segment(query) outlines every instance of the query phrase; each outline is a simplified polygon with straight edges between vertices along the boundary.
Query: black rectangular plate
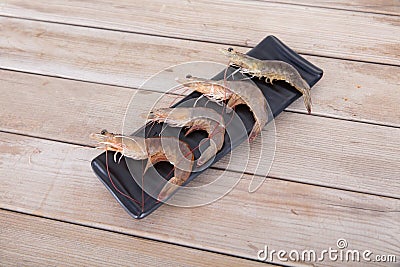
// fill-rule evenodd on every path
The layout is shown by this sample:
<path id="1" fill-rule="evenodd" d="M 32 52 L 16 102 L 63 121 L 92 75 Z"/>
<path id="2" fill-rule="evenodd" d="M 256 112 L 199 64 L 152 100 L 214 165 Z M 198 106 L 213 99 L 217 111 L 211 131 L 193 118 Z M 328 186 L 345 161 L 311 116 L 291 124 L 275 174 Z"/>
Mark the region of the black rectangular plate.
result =
<path id="1" fill-rule="evenodd" d="M 132 217 L 139 219 L 145 217 L 158 208 L 162 203 L 147 195 L 135 181 L 128 169 L 124 160 L 119 163 L 114 162 L 113 157 L 113 152 L 110 151 L 107 158 L 105 152 L 93 159 L 91 164 L 95 173 L 116 199 Z M 279 60 L 289 63 L 295 67 L 311 87 L 317 83 L 322 77 L 324 71 L 309 62 L 289 48 L 274 36 L 268 36 L 254 48 L 250 50 L 247 54 L 258 59 Z M 275 117 L 302 95 L 286 83 L 277 81 L 272 85 L 256 78 L 252 79 L 262 91 L 267 100 L 273 115 Z M 244 136 L 235 140 L 226 139 L 223 147 L 217 154 L 212 164 L 218 161 L 245 140 L 248 136 Z M 254 122 L 252 115 L 248 109 L 240 109 L 236 111 L 243 122 L 249 134 L 251 130 Z M 189 139 L 181 135 L 179 137 L 189 144 L 192 148 L 196 146 L 200 140 L 205 137 L 202 132 L 191 134 Z M 170 172 L 171 168 L 168 164 L 159 164 L 156 169 L 160 174 L 165 176 Z M 193 98 L 200 97 L 199 93 L 194 92 L 183 99 L 182 101 Z M 185 185 L 199 175 L 201 172 L 192 173 Z M 150 137 L 155 135 L 160 131 L 159 127 L 153 127 Z M 132 135 L 143 133 L 141 132 L 148 130 L 148 126 L 144 126 Z M 146 199 L 144 206 L 137 203 L 142 201 L 142 199 Z M 222 78 L 224 73 L 220 73 L 214 78 Z M 108 168 L 110 173 L 108 174 L 106 166 L 106 158 L 108 159 Z M 131 197 L 129 198 L 120 193 L 121 192 Z M 194 153 L 198 156 L 198 151 Z"/>

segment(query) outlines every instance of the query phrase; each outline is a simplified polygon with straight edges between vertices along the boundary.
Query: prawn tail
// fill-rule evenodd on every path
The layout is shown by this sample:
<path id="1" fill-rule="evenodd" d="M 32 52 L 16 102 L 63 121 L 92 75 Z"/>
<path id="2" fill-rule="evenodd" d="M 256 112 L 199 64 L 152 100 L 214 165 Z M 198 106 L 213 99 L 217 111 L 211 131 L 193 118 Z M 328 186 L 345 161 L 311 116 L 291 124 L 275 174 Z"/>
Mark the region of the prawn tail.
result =
<path id="1" fill-rule="evenodd" d="M 305 82 L 305 87 L 304 85 L 301 92 L 303 93 L 303 98 L 304 104 L 307 110 L 308 114 L 311 114 L 312 103 L 310 87 Z"/>
<path id="2" fill-rule="evenodd" d="M 308 84 L 304 79 L 295 77 L 297 78 L 296 79 L 290 80 L 288 80 L 289 83 L 297 89 L 297 90 L 303 94 L 304 102 L 304 104 L 307 110 L 308 114 L 311 114 L 311 109 L 312 105 L 311 94 L 310 86 Z"/>
<path id="3" fill-rule="evenodd" d="M 214 141 L 212 140 L 210 140 L 210 145 L 207 149 L 203 151 L 200 157 L 198 158 L 197 163 L 197 167 L 199 167 L 206 163 L 207 162 L 217 154 L 218 150 L 216 145 Z"/>
<path id="4" fill-rule="evenodd" d="M 176 176 L 174 176 L 168 181 L 167 182 L 161 190 L 157 198 L 158 201 L 163 201 L 165 200 L 175 192 L 179 187 L 183 185 L 186 180 L 186 179 L 179 178 Z"/>
<path id="5" fill-rule="evenodd" d="M 258 135 L 261 131 L 261 129 L 258 123 L 256 121 L 255 125 L 254 125 L 252 130 L 249 135 L 249 142 L 252 142 Z"/>
<path id="6" fill-rule="evenodd" d="M 308 114 L 311 114 L 312 101 L 311 98 L 310 91 L 307 91 L 307 94 L 304 94 L 304 103 L 306 107 Z"/>

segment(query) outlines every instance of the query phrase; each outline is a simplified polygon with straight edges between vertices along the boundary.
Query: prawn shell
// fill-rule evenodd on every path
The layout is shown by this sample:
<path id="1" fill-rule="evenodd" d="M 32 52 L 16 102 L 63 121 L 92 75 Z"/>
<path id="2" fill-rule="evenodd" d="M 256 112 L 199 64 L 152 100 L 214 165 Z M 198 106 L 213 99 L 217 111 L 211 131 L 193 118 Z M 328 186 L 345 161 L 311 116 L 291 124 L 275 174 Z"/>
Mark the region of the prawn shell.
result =
<path id="1" fill-rule="evenodd" d="M 138 219 L 146 217 L 160 207 L 163 203 L 151 198 L 146 193 L 143 197 L 141 188 L 134 182 L 130 172 L 124 165 L 123 161 L 118 165 L 113 161 L 112 157 L 108 157 L 109 168 L 115 183 L 121 191 L 128 193 L 131 197 L 140 202 L 142 198 L 148 198 L 143 209 L 140 205 L 118 193 L 111 183 L 104 165 L 106 164 L 105 152 L 97 157 L 92 162 L 92 167 L 94 171 L 107 188 L 131 216 Z M 248 55 L 259 59 L 282 60 L 289 63 L 295 67 L 304 79 L 311 87 L 321 79 L 323 71 L 293 51 L 273 36 L 269 36 L 253 49 L 249 51 Z M 291 86 L 284 83 L 278 83 L 274 84 L 274 88 L 263 80 L 252 79 L 260 89 L 267 100 L 272 113 L 275 117 L 301 96 L 301 93 L 293 89 Z M 247 139 L 247 135 L 239 140 L 226 140 L 226 144 L 222 148 L 217 154 L 213 162 L 215 163 Z M 206 170 L 191 173 L 186 183 L 200 175 Z M 199 93 L 193 93 L 188 96 L 179 103 L 192 99 L 198 98 Z M 251 120 L 252 114 L 247 111 L 247 113 L 239 114 L 245 119 Z M 215 80 L 221 80 L 224 76 L 224 70 L 213 78 Z M 145 130 L 145 126 L 136 132 L 135 135 L 142 136 Z M 253 125 L 249 124 L 244 121 L 246 127 L 250 132 Z M 160 172 L 168 173 L 169 169 L 159 168 Z M 197 135 L 193 134 L 191 137 L 195 143 Z M 233 67 L 228 71 L 235 71 Z M 240 204 L 237 208 L 241 208 Z"/>

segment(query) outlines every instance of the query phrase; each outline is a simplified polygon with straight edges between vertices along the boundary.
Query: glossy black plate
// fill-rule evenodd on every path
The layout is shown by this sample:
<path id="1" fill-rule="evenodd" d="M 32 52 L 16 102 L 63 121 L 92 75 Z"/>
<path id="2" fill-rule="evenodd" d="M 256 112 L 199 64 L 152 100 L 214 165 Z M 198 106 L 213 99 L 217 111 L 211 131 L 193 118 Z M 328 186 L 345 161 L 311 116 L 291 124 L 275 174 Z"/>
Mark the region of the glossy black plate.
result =
<path id="1" fill-rule="evenodd" d="M 113 159 L 113 152 L 108 152 L 108 167 L 110 174 L 110 178 L 106 168 L 106 155 L 103 153 L 94 159 L 91 164 L 95 173 L 106 187 L 131 216 L 138 219 L 143 218 L 158 208 L 162 203 L 147 195 L 135 181 L 131 175 L 124 160 L 119 163 L 115 163 Z M 280 40 L 273 36 L 268 36 L 254 48 L 250 50 L 247 54 L 258 59 L 281 60 L 289 63 L 295 67 L 312 88 L 321 78 L 323 74 L 322 70 L 309 62 L 282 43 Z M 262 91 L 269 104 L 272 113 L 275 118 L 279 114 L 294 101 L 299 98 L 301 94 L 284 82 L 274 82 L 274 86 L 261 80 L 255 78 L 253 81 Z M 214 159 L 213 164 L 219 160 L 242 142 L 248 138 L 244 132 L 243 135 L 232 140 L 227 135 L 224 145 Z M 253 116 L 247 108 L 240 108 L 235 110 L 245 126 L 248 133 L 251 131 L 254 121 Z M 182 133 L 178 133 L 180 137 L 193 148 L 207 135 L 200 131 L 185 137 Z M 172 167 L 168 164 L 157 164 L 156 169 L 159 174 L 165 176 L 170 173 Z M 161 125 L 152 128 L 148 136 L 155 136 L 161 131 Z M 144 126 L 132 135 L 137 134 L 143 136 L 142 133 L 149 130 L 149 126 Z M 182 100 L 183 101 L 199 97 L 200 93 L 192 93 Z M 186 184 L 202 173 L 203 172 L 196 172 L 191 175 Z M 219 79 L 223 77 L 223 73 L 218 73 L 214 79 Z M 141 169 L 142 163 L 138 162 L 136 166 Z M 138 204 L 145 198 L 144 205 Z M 196 158 L 199 154 L 199 151 L 195 151 Z"/>

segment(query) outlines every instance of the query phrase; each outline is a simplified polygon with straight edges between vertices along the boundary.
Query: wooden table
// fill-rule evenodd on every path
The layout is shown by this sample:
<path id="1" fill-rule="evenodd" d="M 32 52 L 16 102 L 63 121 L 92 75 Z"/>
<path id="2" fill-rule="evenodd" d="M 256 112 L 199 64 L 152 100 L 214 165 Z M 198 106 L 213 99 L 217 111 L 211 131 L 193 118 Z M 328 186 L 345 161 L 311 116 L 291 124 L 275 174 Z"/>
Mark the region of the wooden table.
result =
<path id="1" fill-rule="evenodd" d="M 374 255 L 396 255 L 399 263 L 400 239 L 400 6 L 399 0 L 313 1 L 308 0 L 256 1 L 231 0 L 227 1 L 160 1 L 75 1 L 47 0 L 37 1 L 1 0 L 0 5 L 0 68 L 1 89 L 0 112 L 0 265 L 10 266 L 77 265 L 184 265 L 261 265 L 256 253 L 267 245 L 270 250 L 322 250 L 336 247 L 337 239 L 344 238 L 348 243 L 348 249 L 371 250 Z M 216 49 L 233 45 L 244 53 L 269 34 L 275 35 L 306 58 L 324 70 L 324 78 L 312 89 L 313 115 L 306 115 L 302 100 L 295 102 L 276 119 L 277 138 L 275 159 L 267 180 L 256 193 L 249 194 L 247 190 L 251 175 L 245 175 L 233 191 L 217 202 L 198 208 L 178 208 L 165 205 L 143 220 L 133 220 L 114 199 L 95 176 L 90 167 L 90 161 L 99 153 L 87 136 L 104 128 L 118 132 L 130 98 L 147 78 L 166 67 L 188 61 L 200 60 L 227 61 Z M 273 263 L 289 265 L 344 265 L 342 261 L 302 262 L 285 262 L 274 257 Z M 214 168 L 203 174 L 203 179 L 218 174 L 222 171 Z M 144 95 L 156 96 L 157 92 L 138 91 Z"/>

